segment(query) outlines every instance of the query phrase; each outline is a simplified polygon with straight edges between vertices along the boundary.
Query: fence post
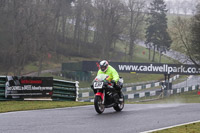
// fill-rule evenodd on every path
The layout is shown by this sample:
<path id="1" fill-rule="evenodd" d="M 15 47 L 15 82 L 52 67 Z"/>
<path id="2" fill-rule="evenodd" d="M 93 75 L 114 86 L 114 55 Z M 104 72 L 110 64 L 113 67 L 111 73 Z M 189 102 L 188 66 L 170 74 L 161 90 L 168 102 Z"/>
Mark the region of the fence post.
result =
<path id="1" fill-rule="evenodd" d="M 76 86 L 75 84 L 76 90 L 76 101 L 78 101 L 79 97 L 79 83 L 80 82 L 76 81 Z"/>

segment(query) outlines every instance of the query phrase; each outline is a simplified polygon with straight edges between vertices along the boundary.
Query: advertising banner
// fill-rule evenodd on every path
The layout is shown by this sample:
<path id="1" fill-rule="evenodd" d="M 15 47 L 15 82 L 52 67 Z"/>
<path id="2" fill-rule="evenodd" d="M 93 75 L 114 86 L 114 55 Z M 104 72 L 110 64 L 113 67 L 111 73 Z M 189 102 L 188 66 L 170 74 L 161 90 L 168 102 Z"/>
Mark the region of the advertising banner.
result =
<path id="1" fill-rule="evenodd" d="M 130 72 L 145 73 L 162 74 L 175 74 L 192 75 L 199 75 L 200 73 L 200 68 L 199 68 L 194 65 L 175 64 L 170 64 L 152 63 L 137 63 L 119 62 L 109 62 L 109 64 L 115 68 L 118 72 Z M 85 71 L 98 71 L 98 61 L 83 61 L 82 66 L 82 70 Z"/>
<path id="2" fill-rule="evenodd" d="M 14 98 L 22 98 L 39 97 L 46 97 L 51 96 L 53 88 L 53 77 L 25 77 L 11 76 L 7 76 L 7 78 L 5 90 L 5 97 Z"/>

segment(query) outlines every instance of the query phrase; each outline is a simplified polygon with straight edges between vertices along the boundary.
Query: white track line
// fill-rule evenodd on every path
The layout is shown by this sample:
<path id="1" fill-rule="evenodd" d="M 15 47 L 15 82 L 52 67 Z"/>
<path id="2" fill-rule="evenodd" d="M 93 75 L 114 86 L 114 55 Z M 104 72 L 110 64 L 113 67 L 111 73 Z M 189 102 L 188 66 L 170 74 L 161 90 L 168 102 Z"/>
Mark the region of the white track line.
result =
<path id="1" fill-rule="evenodd" d="M 186 125 L 200 122 L 200 120 L 199 120 L 197 121 L 196 121 L 185 123 L 172 126 L 161 128 L 147 131 L 141 132 L 142 133 L 149 133 L 153 132 L 167 129 L 176 127 Z"/>

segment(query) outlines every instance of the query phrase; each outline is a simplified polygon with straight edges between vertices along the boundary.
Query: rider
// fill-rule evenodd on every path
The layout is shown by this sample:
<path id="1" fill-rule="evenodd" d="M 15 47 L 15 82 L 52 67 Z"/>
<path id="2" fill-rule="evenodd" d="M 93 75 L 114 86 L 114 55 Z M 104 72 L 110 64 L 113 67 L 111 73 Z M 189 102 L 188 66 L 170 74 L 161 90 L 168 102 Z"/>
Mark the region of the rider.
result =
<path id="1" fill-rule="evenodd" d="M 119 92 L 119 96 L 122 97 L 121 86 L 120 87 L 118 80 L 119 82 L 119 75 L 117 71 L 110 65 L 109 65 L 108 61 L 104 60 L 102 61 L 101 61 L 99 65 L 100 67 L 99 71 L 98 71 L 97 75 L 102 74 L 106 74 L 110 77 L 107 78 L 107 80 L 114 84 L 114 88 L 118 90 Z"/>

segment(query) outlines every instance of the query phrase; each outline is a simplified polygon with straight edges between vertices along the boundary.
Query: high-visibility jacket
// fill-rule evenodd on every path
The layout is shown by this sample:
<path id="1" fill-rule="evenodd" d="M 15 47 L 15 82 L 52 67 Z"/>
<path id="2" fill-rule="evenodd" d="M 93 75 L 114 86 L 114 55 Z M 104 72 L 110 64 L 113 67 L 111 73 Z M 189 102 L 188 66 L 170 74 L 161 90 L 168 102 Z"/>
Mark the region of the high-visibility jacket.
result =
<path id="1" fill-rule="evenodd" d="M 101 71 L 101 70 L 100 68 L 97 74 L 97 75 L 102 74 L 106 74 L 110 77 L 106 80 L 112 81 L 110 80 L 114 80 L 117 84 L 117 82 L 119 79 L 119 75 L 117 71 L 111 66 L 109 65 L 106 71 L 106 72 Z"/>

